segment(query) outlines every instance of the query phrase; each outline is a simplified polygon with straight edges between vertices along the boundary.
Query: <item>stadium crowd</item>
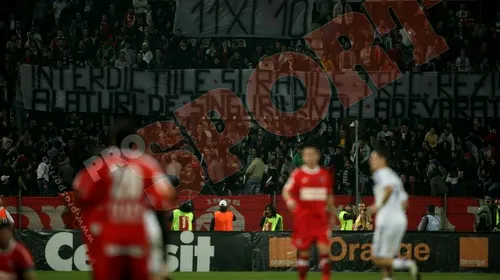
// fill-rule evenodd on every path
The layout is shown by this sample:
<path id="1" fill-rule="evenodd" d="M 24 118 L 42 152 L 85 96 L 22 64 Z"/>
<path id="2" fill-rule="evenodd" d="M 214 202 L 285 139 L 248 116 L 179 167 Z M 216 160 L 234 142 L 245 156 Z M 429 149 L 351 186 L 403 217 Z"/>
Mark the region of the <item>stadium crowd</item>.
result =
<path id="1" fill-rule="evenodd" d="M 12 12 L 0 24 L 0 51 L 6 55 L 1 57 L 0 96 L 1 178 L 1 195 L 57 195 L 58 190 L 51 174 L 59 174 L 65 186 L 70 186 L 75 173 L 83 166 L 83 162 L 103 149 L 107 141 L 109 117 L 97 114 L 28 112 L 27 118 L 21 117 L 15 101 L 18 73 L 21 64 L 63 67 L 74 64 L 93 66 L 136 67 L 147 71 L 156 69 L 221 68 L 241 69 L 253 68 L 268 56 L 291 49 L 314 57 L 303 40 L 287 40 L 220 38 L 206 38 L 199 40 L 183 36 L 182 31 L 172 29 L 176 6 L 173 0 L 136 0 L 132 1 L 94 0 L 37 0 L 32 9 L 25 8 L 21 14 Z M 360 189 L 364 195 L 372 192 L 367 161 L 370 149 L 376 145 L 386 145 L 391 150 L 391 166 L 400 173 L 410 195 L 435 195 L 477 196 L 498 193 L 500 183 L 498 122 L 494 120 L 360 120 L 360 141 L 354 144 L 353 131 L 345 120 L 326 118 L 317 128 L 307 134 L 293 139 L 274 136 L 257 125 L 252 126 L 250 135 L 231 150 L 235 156 L 219 153 L 217 148 L 224 139 L 216 139 L 217 133 L 206 127 L 199 127 L 205 139 L 213 144 L 213 150 L 203 151 L 205 164 L 208 170 L 217 170 L 222 179 L 232 172 L 239 158 L 244 168 L 219 184 L 209 184 L 205 192 L 242 194 L 279 192 L 292 170 L 301 164 L 300 145 L 310 136 L 319 136 L 324 141 L 323 164 L 337 174 L 336 192 L 342 194 L 354 194 L 356 173 L 354 166 L 356 150 L 359 149 Z M 497 71 L 500 64 L 494 50 L 500 39 L 500 12 L 494 21 L 481 21 L 477 11 L 467 10 L 478 7 L 445 2 L 432 9 L 429 17 L 437 33 L 445 37 L 450 47 L 449 51 L 424 65 L 414 64 L 413 47 L 408 42 L 413 31 L 396 30 L 385 36 L 378 36 L 375 43 L 380 43 L 404 71 Z M 373 69 L 383 68 L 386 63 L 378 60 L 376 54 L 367 53 L 362 38 L 349 37 L 350 48 L 342 57 L 315 58 L 324 65 L 329 62 L 337 70 L 349 69 L 359 62 Z M 322 0 L 317 0 L 313 20 L 316 27 L 346 11 L 362 9 L 359 4 Z M 180 162 L 181 179 L 192 172 L 193 165 L 183 159 L 163 158 L 166 168 L 175 161 Z M 417 55 L 433 56 L 433 46 L 417 46 Z M 260 65 L 269 70 L 279 70 L 285 57 L 280 57 L 275 63 Z M 319 66 L 296 63 L 294 70 L 312 71 Z M 181 146 L 194 151 L 191 140 L 182 141 Z M 144 125 L 158 120 L 142 119 Z M 270 178 L 270 184 L 263 184 Z"/>

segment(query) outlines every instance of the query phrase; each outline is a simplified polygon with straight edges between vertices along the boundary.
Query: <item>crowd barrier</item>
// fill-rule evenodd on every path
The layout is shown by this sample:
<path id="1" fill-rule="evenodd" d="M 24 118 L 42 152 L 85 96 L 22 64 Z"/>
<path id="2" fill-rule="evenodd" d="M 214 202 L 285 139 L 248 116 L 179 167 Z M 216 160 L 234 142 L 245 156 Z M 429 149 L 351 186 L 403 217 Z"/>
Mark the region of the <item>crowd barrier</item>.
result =
<path id="1" fill-rule="evenodd" d="M 291 244 L 291 232 L 171 232 L 168 248 L 168 264 L 171 271 L 196 272 L 219 271 L 269 271 L 294 269 L 297 252 Z M 446 232 L 426 233 L 408 232 L 400 248 L 400 256 L 417 261 L 423 272 L 463 272 L 467 271 L 500 272 L 500 255 L 497 251 L 500 246 L 500 234 L 492 233 L 450 233 Z M 81 232 L 72 230 L 60 231 L 43 231 L 21 230 L 16 232 L 18 239 L 25 243 L 31 250 L 38 270 L 69 271 L 89 271 L 90 268 Z M 374 271 L 370 259 L 372 232 L 336 232 L 331 241 L 331 253 L 330 257 L 334 264 L 333 269 L 337 271 Z"/>
<path id="2" fill-rule="evenodd" d="M 3 198 L 4 204 L 15 219 L 17 229 L 46 230 L 79 229 L 78 224 L 74 222 L 73 216 L 68 206 L 77 207 L 77 203 L 70 202 L 71 196 L 63 196 L 59 197 L 43 197 Z M 234 196 L 211 196 L 199 195 L 192 199 L 194 205 L 196 221 L 195 227 L 196 231 L 208 231 L 212 213 L 218 210 L 218 204 L 221 199 L 226 200 L 237 219 L 234 224 L 235 231 L 260 231 L 259 223 L 266 205 L 275 202 L 269 195 Z M 436 206 L 436 212 L 443 222 L 442 229 L 450 231 L 473 232 L 474 214 L 480 206 L 480 201 L 473 198 L 454 197 L 450 198 L 436 197 L 418 197 L 414 196 L 410 198 L 410 205 L 407 213 L 409 230 L 416 230 L 421 219 L 426 212 L 425 207 L 431 204 Z M 278 196 L 275 200 L 276 210 L 284 217 L 284 229 L 289 231 L 293 228 L 292 218 L 282 198 Z M 337 195 L 335 199 L 337 215 L 345 205 L 355 205 L 356 198 L 352 196 Z M 368 204 L 373 203 L 373 197 L 363 197 L 363 201 Z"/>

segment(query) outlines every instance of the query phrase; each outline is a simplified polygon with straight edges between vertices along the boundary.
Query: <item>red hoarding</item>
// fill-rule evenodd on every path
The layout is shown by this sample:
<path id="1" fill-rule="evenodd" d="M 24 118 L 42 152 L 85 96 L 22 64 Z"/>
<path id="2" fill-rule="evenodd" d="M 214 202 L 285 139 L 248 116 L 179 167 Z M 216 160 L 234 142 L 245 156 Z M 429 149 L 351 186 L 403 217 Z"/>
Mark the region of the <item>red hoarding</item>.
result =
<path id="1" fill-rule="evenodd" d="M 72 216 L 62 197 L 26 197 L 20 201 L 16 198 L 3 198 L 4 204 L 15 220 L 17 226 L 20 222 L 21 228 L 36 229 L 60 229 L 73 227 Z M 268 196 L 256 195 L 254 196 L 232 196 L 228 197 L 208 196 L 197 196 L 193 201 L 195 207 L 196 223 L 196 230 L 208 231 L 212 212 L 217 211 L 219 199 L 226 199 L 237 218 L 233 228 L 238 231 L 261 231 L 259 225 L 265 206 L 273 200 Z M 447 198 L 447 216 L 448 222 L 445 227 L 457 231 L 473 231 L 474 213 L 479 205 L 479 200 L 471 198 Z M 444 212 L 444 199 L 428 197 L 411 197 L 408 212 L 408 230 L 416 230 L 419 222 L 425 211 L 425 207 L 430 204 L 435 205 L 437 214 Z M 277 211 L 284 217 L 285 230 L 292 230 L 292 220 L 280 196 L 276 202 Z M 345 205 L 354 204 L 355 198 L 348 196 L 336 196 L 337 214 Z M 363 197 L 364 201 L 369 204 L 373 201 L 373 197 Z"/>

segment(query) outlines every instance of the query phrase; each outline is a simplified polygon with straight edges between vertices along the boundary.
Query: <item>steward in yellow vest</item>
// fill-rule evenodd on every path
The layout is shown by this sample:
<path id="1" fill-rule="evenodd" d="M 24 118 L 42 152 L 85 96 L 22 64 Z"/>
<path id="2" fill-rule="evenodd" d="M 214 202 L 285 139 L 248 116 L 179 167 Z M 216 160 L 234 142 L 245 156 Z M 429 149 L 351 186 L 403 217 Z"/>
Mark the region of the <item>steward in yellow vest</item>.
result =
<path id="1" fill-rule="evenodd" d="M 353 224 L 356 217 L 352 210 L 351 206 L 348 205 L 344 207 L 344 208 L 339 214 L 338 216 L 340 223 L 341 228 L 339 229 L 342 231 L 352 231 L 353 229 Z"/>
<path id="2" fill-rule="evenodd" d="M 266 206 L 263 216 L 261 219 L 260 226 L 262 229 L 262 231 L 282 231 L 284 227 L 283 224 L 283 217 L 277 213 L 274 206 L 270 204 Z"/>
<path id="3" fill-rule="evenodd" d="M 171 223 L 171 231 L 193 231 L 193 226 L 195 222 L 195 216 L 193 212 L 194 211 L 192 202 L 188 201 L 180 205 L 178 209 L 173 210 L 170 214 L 169 219 Z"/>

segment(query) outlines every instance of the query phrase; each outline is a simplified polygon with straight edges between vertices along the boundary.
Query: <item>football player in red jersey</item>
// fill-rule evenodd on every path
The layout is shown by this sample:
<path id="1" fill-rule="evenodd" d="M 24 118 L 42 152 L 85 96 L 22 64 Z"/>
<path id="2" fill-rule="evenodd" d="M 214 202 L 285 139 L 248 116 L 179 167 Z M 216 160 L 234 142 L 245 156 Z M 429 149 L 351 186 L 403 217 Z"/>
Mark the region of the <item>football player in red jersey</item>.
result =
<path id="1" fill-rule="evenodd" d="M 329 279 L 331 274 L 330 255 L 330 240 L 334 217 L 333 179 L 329 171 L 320 167 L 319 162 L 321 154 L 313 139 L 308 144 L 303 147 L 302 154 L 304 165 L 294 170 L 290 176 L 282 191 L 283 197 L 289 209 L 293 214 L 293 243 L 296 247 L 298 251 L 297 267 L 300 280 L 305 280 L 309 269 L 309 250 L 311 246 L 315 244 L 319 252 L 319 267 L 322 273 L 322 279 L 325 280 Z"/>
<path id="2" fill-rule="evenodd" d="M 106 150 L 102 158 L 95 159 L 94 163 L 79 173 L 75 179 L 73 187 L 76 192 L 82 209 L 83 215 L 87 217 L 87 227 L 94 238 L 86 241 L 89 249 L 92 262 L 94 279 L 162 279 L 165 268 L 165 261 L 163 257 L 163 249 L 162 230 L 154 211 L 171 208 L 175 195 L 175 191 L 169 183 L 158 162 L 151 157 L 134 149 L 133 144 L 122 144 L 129 143 L 130 135 L 135 135 L 135 128 L 126 120 L 119 120 L 111 133 L 111 147 Z"/>
<path id="3" fill-rule="evenodd" d="M 29 251 L 20 243 L 16 242 L 11 225 L 7 219 L 2 219 L 0 222 L 0 280 L 37 280 L 34 270 L 34 266 L 33 259 Z"/>

